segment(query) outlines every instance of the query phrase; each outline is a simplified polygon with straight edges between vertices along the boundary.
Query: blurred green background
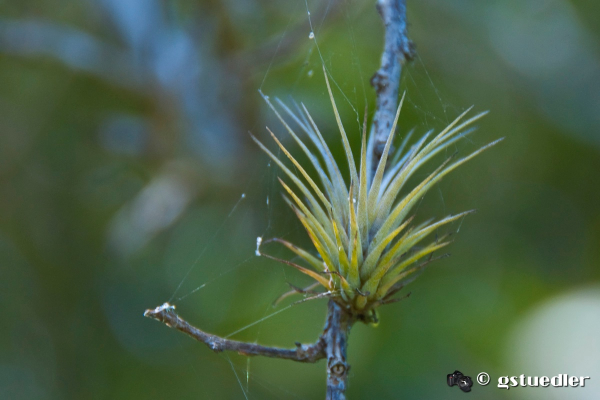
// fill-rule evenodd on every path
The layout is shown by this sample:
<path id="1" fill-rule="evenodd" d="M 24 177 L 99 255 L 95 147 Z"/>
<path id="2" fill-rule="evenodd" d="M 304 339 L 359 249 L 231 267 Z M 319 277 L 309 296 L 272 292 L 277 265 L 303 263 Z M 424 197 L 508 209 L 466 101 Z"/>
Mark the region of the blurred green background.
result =
<path id="1" fill-rule="evenodd" d="M 208 331 L 225 336 L 267 317 L 232 337 L 289 348 L 296 341 L 313 342 L 322 330 L 327 300 L 303 303 L 271 316 L 293 300 L 272 309 L 271 302 L 289 286 L 307 282 L 292 270 L 254 255 L 256 237 L 285 237 L 308 246 L 306 236 L 279 196 L 278 171 L 249 139 L 248 130 L 270 145 L 264 125 L 268 125 L 298 153 L 257 92 L 305 103 L 338 156 L 343 155 L 321 72 L 322 59 L 335 79 L 335 95 L 356 151 L 364 106 L 374 109 L 374 94 L 368 83 L 379 62 L 383 30 L 373 1 L 163 0 L 0 0 L 0 394 L 2 399 L 323 399 L 325 362 L 311 365 L 217 353 L 141 315 L 144 310 L 170 300 L 184 318 Z M 460 231 L 450 249 L 453 256 L 431 266 L 409 289 L 410 299 L 382 308 L 379 328 L 357 325 L 350 336 L 350 398 L 463 398 L 459 389 L 446 387 L 446 374 L 458 369 L 474 378 L 482 370 L 492 375 L 491 385 L 473 387 L 476 398 L 591 399 L 600 398 L 600 184 L 600 2 L 588 0 L 408 1 L 409 32 L 419 56 L 403 70 L 402 89 L 408 91 L 399 137 L 414 127 L 418 136 L 430 129 L 439 130 L 469 106 L 491 111 L 474 134 L 455 148 L 463 155 L 500 136 L 506 141 L 453 173 L 429 193 L 417 210 L 421 220 L 475 208 L 479 211 L 451 228 Z M 496 388 L 499 375 L 586 375 L 592 377 L 585 389 Z M 309 37 L 307 6 L 310 10 L 319 49 Z M 288 255 L 272 245 L 272 254 Z"/>

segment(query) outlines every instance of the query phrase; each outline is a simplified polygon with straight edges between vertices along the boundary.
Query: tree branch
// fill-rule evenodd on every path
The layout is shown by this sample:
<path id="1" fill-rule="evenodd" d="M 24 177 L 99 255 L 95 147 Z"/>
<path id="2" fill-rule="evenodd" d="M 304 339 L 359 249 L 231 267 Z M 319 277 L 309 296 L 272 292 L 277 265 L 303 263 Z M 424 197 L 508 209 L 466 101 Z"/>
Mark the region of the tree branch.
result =
<path id="1" fill-rule="evenodd" d="M 144 314 L 145 317 L 151 318 L 163 323 L 169 327 L 184 333 L 200 342 L 204 343 L 211 349 L 216 352 L 229 351 L 234 351 L 242 355 L 249 356 L 261 356 L 285 359 L 301 362 L 310 363 L 314 363 L 326 357 L 325 346 L 322 335 L 315 344 L 305 345 L 296 342 L 296 349 L 284 349 L 226 339 L 212 334 L 207 333 L 191 325 L 180 317 L 175 311 L 175 307 L 166 302 L 164 304 L 154 309 L 147 309 Z"/>
<path id="2" fill-rule="evenodd" d="M 328 311 L 326 325 L 322 337 L 326 345 L 325 349 L 327 357 L 327 385 L 326 400 L 346 400 L 345 394 L 347 383 L 347 373 L 350 368 L 346 361 L 347 341 L 349 332 L 353 322 L 352 316 L 344 310 L 334 300 L 330 299 L 328 306 Z"/>
<path id="3" fill-rule="evenodd" d="M 406 0 L 377 0 L 377 9 L 385 26 L 385 39 L 384 48 L 381 58 L 381 65 L 371 79 L 371 84 L 375 89 L 377 98 L 376 103 L 376 112 L 372 123 L 368 146 L 367 161 L 370 182 L 376 170 L 396 114 L 402 65 L 414 56 L 414 46 L 407 36 L 406 9 Z"/>

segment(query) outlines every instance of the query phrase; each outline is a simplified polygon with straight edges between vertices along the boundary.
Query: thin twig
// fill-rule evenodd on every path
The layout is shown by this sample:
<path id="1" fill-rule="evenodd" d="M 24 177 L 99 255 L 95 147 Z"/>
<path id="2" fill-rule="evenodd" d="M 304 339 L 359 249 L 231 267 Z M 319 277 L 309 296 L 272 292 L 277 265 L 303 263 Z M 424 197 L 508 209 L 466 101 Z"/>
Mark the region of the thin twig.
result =
<path id="1" fill-rule="evenodd" d="M 397 107 L 402 65 L 414 56 L 414 46 L 407 36 L 406 9 L 406 0 L 377 0 L 377 9 L 385 26 L 385 39 L 384 48 L 381 58 L 381 65 L 371 79 L 371 84 L 375 89 L 377 98 L 375 115 L 372 124 L 368 146 L 367 159 L 369 182 L 374 174 L 384 149 L 386 141 L 393 123 Z"/>
<path id="2" fill-rule="evenodd" d="M 310 363 L 314 363 L 326 357 L 325 344 L 321 336 L 315 344 L 305 345 L 296 342 L 296 349 L 284 349 L 273 347 L 268 347 L 252 343 L 243 342 L 227 339 L 211 334 L 205 332 L 200 329 L 193 326 L 179 316 L 175 311 L 175 307 L 166 303 L 154 309 L 149 309 L 145 311 L 144 316 L 157 320 L 172 328 L 184 333 L 200 342 L 204 343 L 211 349 L 216 352 L 229 351 L 233 351 L 246 356 L 261 356 L 285 359 L 301 362 Z"/>

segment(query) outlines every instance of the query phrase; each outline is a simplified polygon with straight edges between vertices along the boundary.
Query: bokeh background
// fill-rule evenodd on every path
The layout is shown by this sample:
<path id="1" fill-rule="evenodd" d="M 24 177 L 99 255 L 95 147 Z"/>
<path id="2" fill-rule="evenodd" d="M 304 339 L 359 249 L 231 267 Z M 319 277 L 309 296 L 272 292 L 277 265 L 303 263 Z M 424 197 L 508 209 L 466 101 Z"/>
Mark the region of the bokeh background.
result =
<path id="1" fill-rule="evenodd" d="M 326 299 L 286 308 L 293 299 L 273 308 L 270 304 L 293 283 L 300 285 L 307 281 L 290 269 L 254 255 L 256 237 L 285 237 L 307 245 L 305 235 L 279 196 L 278 171 L 249 139 L 248 130 L 270 144 L 264 125 L 268 125 L 298 153 L 257 92 L 305 103 L 339 158 L 342 149 L 326 93 L 321 66 L 324 61 L 335 82 L 335 94 L 355 151 L 365 104 L 373 110 L 375 97 L 368 82 L 379 63 L 383 30 L 372 1 L 322 0 L 125 0 L 0 0 L 0 399 L 323 399 L 325 366 L 219 354 L 141 315 L 144 310 L 171 300 L 183 317 L 211 332 L 240 339 L 288 347 L 296 341 L 312 342 L 321 331 L 326 309 Z M 416 212 L 421 220 L 475 208 L 479 211 L 451 228 L 459 231 L 450 250 L 453 256 L 431 266 L 409 289 L 410 299 L 382 308 L 379 328 L 357 325 L 350 336 L 350 398 L 462 398 L 463 392 L 445 385 L 446 374 L 458 369 L 474 378 L 482 370 L 492 375 L 491 385 L 472 389 L 479 398 L 596 399 L 600 396 L 600 98 L 600 2 L 588 0 L 408 1 L 409 32 L 419 56 L 403 70 L 402 89 L 408 91 L 399 137 L 414 127 L 418 136 L 430 129 L 438 130 L 469 106 L 492 112 L 479 123 L 479 130 L 455 148 L 463 155 L 498 137 L 507 137 L 502 144 L 453 173 L 427 195 Z M 586 389 L 496 388 L 499 375 L 555 375 L 559 373 L 591 376 Z M 308 7 L 317 41 L 309 38 Z M 272 254 L 290 256 L 272 245 Z"/>

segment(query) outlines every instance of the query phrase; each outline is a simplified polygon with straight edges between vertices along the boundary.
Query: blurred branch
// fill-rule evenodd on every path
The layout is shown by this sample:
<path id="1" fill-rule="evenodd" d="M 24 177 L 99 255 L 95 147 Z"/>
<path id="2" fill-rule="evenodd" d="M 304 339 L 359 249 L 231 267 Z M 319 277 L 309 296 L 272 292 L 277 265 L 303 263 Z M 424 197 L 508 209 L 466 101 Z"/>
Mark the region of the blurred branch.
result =
<path id="1" fill-rule="evenodd" d="M 59 23 L 37 19 L 12 20 L 0 18 L 0 54 L 8 54 L 31 58 L 47 57 L 58 61 L 74 71 L 93 75 L 112 85 L 139 93 L 149 98 L 156 106 L 157 113 L 169 119 L 176 119 L 177 129 L 184 129 L 188 137 L 189 149 L 197 153 L 205 164 L 214 168 L 225 179 L 229 179 L 239 147 L 237 121 L 232 110 L 236 105 L 238 81 L 222 68 L 223 63 L 206 44 L 207 38 L 168 20 L 165 9 L 159 1 L 133 0 L 125 2 L 117 0 L 105 0 L 99 4 L 106 14 L 106 19 L 115 27 L 109 34 L 118 36 L 114 44 L 96 35 Z"/>
<path id="2" fill-rule="evenodd" d="M 371 84 L 375 89 L 377 98 L 376 103 L 376 112 L 372 124 L 368 146 L 367 161 L 371 177 L 374 174 L 384 149 L 396 113 L 402 65 L 414 56 L 414 46 L 407 36 L 406 7 L 406 0 L 378 0 L 376 6 L 385 26 L 385 39 L 384 48 L 381 58 L 381 65 L 371 79 Z"/>
<path id="3" fill-rule="evenodd" d="M 27 20 L 0 20 L 0 52 L 22 56 L 43 56 L 55 58 L 69 67 L 98 77 L 114 84 L 130 89 L 143 90 L 143 85 L 136 71 L 133 58 L 126 52 L 95 38 L 91 35 L 77 29 L 56 24 L 52 22 L 35 19 Z"/>
<path id="4" fill-rule="evenodd" d="M 184 333 L 200 342 L 204 343 L 211 349 L 216 352 L 229 351 L 234 351 L 242 355 L 249 356 L 261 356 L 285 359 L 301 362 L 314 363 L 321 359 L 326 357 L 324 336 L 321 336 L 316 343 L 309 345 L 303 345 L 296 342 L 296 349 L 284 349 L 273 347 L 268 347 L 256 344 L 237 341 L 224 338 L 211 334 L 205 332 L 191 325 L 180 317 L 169 303 L 166 303 L 154 309 L 149 309 L 145 311 L 144 316 L 151 318 L 163 323 L 169 327 Z"/>

